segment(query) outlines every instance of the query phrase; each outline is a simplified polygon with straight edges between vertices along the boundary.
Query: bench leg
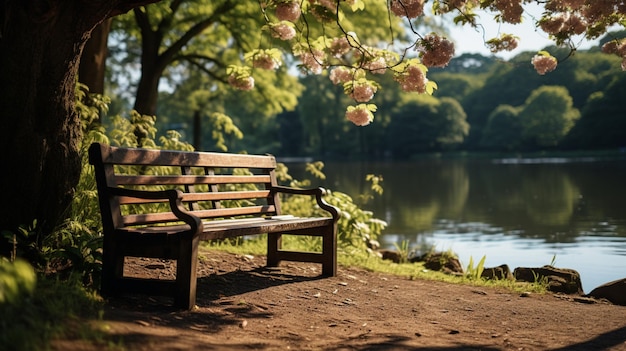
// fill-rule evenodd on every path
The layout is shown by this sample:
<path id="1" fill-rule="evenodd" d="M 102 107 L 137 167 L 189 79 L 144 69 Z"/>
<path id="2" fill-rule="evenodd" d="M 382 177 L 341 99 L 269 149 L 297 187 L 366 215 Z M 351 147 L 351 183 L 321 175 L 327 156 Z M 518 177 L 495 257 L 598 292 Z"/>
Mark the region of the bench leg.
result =
<path id="1" fill-rule="evenodd" d="M 336 276 L 337 272 L 337 240 L 336 233 L 337 229 L 335 224 L 335 226 L 324 229 L 324 234 L 322 237 L 323 242 L 322 247 L 323 252 L 322 273 L 325 276 Z"/>
<path id="2" fill-rule="evenodd" d="M 105 235 L 103 243 L 103 254 L 102 263 L 101 282 L 100 291 L 103 296 L 113 296 L 118 294 L 119 286 L 117 282 L 123 276 L 124 260 L 124 256 L 118 254 L 117 245 L 114 238 Z"/>
<path id="3" fill-rule="evenodd" d="M 190 310 L 195 306 L 196 298 L 198 249 L 199 241 L 198 236 L 191 239 L 181 239 L 179 251 L 179 257 L 177 261 L 176 286 L 176 294 L 174 298 L 174 306 Z"/>
<path id="4" fill-rule="evenodd" d="M 267 267 L 277 267 L 281 261 L 278 257 L 278 252 L 282 247 L 282 234 L 270 233 L 269 232 L 267 242 Z"/>

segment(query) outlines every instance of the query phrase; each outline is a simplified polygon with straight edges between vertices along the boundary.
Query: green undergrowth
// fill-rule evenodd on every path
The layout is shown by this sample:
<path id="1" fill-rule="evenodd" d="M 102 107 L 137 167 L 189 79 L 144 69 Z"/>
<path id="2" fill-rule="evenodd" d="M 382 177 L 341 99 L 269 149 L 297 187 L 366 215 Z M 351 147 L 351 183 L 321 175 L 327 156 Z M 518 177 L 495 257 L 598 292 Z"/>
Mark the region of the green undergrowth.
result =
<path id="1" fill-rule="evenodd" d="M 103 302 L 95 292 L 85 289 L 82 283 L 77 279 L 63 280 L 56 277 L 37 276 L 36 283 L 31 291 L 24 291 L 17 297 L 0 303 L 0 350 L 45 350 L 50 348 L 49 341 L 58 338 L 89 340 L 97 340 L 104 334 L 92 329 L 90 325 L 83 321 L 101 318 Z"/>

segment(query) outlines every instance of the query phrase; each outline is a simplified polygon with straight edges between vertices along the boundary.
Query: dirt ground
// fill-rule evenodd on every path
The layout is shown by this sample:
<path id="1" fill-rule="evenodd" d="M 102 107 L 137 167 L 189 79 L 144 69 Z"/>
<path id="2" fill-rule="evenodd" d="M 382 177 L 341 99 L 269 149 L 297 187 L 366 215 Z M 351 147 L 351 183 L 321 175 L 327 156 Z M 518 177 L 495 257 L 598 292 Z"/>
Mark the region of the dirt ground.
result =
<path id="1" fill-rule="evenodd" d="M 265 268 L 265 257 L 240 256 L 221 252 L 205 252 L 200 263 L 197 308 L 191 311 L 181 311 L 168 307 L 170 299 L 141 296 L 123 296 L 107 301 L 103 321 L 92 321 L 94 327 L 106 331 L 106 340 L 90 344 L 77 340 L 56 340 L 52 347 L 57 350 L 95 350 L 99 349 L 152 350 L 496 350 L 626 350 L 626 308 L 597 301 L 593 303 L 551 294 L 519 294 L 504 290 L 411 279 L 340 266 L 337 278 L 319 278 L 320 265 L 284 262 L 279 268 Z M 127 267 L 130 274 L 166 278 L 172 276 L 170 263 L 136 259 Z"/>

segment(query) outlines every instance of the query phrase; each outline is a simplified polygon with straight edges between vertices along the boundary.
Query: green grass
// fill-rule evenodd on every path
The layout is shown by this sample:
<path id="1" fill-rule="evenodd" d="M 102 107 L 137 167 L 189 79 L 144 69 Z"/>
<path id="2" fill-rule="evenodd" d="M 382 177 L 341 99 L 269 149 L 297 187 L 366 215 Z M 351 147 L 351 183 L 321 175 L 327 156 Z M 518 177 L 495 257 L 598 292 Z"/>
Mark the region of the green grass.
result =
<path id="1" fill-rule="evenodd" d="M 488 280 L 477 277 L 475 271 L 483 269 L 480 262 L 474 267 L 469 267 L 469 273 L 460 277 L 426 269 L 422 263 L 402 263 L 398 264 L 378 257 L 356 248 L 352 250 L 344 248 L 338 250 L 338 265 L 345 267 L 356 267 L 365 269 L 369 271 L 391 274 L 406 277 L 410 279 L 421 279 L 476 286 L 495 287 L 503 288 L 515 292 L 524 292 L 543 293 L 547 291 L 546 285 L 539 281 L 534 283 L 518 282 L 507 280 Z M 231 245 L 227 243 L 212 243 L 205 246 L 211 249 L 215 249 L 237 254 L 247 254 L 260 256 L 266 254 L 266 241 L 260 238 L 245 241 L 240 245 Z M 298 240 L 289 240 L 293 238 L 288 236 L 283 238 L 286 248 L 297 250 L 306 250 L 306 246 L 299 244 Z"/>
<path id="2" fill-rule="evenodd" d="M 25 295 L 13 301 L 0 304 L 0 348 L 10 345 L 12 350 L 44 350 L 49 348 L 48 344 L 53 338 L 64 337 L 94 340 L 98 331 L 92 330 L 89 325 L 80 321 L 84 318 L 89 319 L 101 317 L 103 303 L 96 293 L 85 289 L 78 280 L 61 280 L 54 278 L 39 276 L 34 290 L 31 295 Z"/>

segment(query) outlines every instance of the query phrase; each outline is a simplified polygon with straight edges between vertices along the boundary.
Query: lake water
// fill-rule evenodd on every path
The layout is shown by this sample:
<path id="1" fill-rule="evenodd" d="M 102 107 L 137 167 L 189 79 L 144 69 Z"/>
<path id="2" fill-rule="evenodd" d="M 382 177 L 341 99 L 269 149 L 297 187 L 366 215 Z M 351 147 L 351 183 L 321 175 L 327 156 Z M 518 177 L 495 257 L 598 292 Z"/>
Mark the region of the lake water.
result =
<path id="1" fill-rule="evenodd" d="M 354 198 L 370 189 L 364 175 L 373 174 L 383 176 L 384 195 L 375 197 L 362 207 L 373 211 L 375 216 L 386 221 L 388 225 L 380 241 L 384 247 L 393 249 L 405 242 L 416 252 L 434 246 L 438 251 L 453 250 L 466 268 L 470 257 L 476 262 L 485 256 L 485 267 L 492 267 L 507 263 L 512 270 L 516 267 L 539 267 L 553 262 L 557 267 L 574 269 L 580 273 L 585 293 L 608 281 L 626 277 L 626 159 L 602 160 L 591 158 L 568 159 L 564 158 L 536 159 L 448 160 L 424 160 L 408 162 L 326 162 L 324 171 L 328 179 L 314 182 L 335 191 L 345 192 Z M 291 173 L 300 179 L 302 164 L 287 164 Z"/>

